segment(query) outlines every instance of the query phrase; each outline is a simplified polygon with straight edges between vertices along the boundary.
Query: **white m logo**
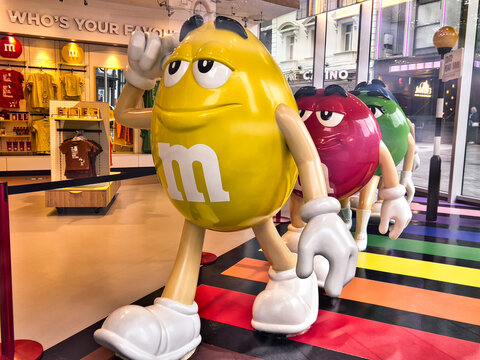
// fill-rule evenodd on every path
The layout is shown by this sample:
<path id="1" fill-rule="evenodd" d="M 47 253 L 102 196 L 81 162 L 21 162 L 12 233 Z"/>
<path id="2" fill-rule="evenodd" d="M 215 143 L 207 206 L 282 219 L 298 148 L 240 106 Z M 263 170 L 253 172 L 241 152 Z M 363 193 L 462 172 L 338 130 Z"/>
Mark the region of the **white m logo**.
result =
<path id="1" fill-rule="evenodd" d="M 15 48 L 14 44 L 4 44 L 4 51 L 7 52 L 15 52 Z"/>
<path id="2" fill-rule="evenodd" d="M 211 202 L 226 202 L 230 201 L 229 192 L 224 191 L 222 183 L 218 159 L 216 154 L 209 146 L 202 144 L 197 144 L 188 149 L 181 145 L 175 145 L 171 146 L 167 143 L 158 143 L 159 155 L 162 160 L 165 175 L 169 194 L 174 200 L 183 200 L 181 192 L 178 189 L 175 179 L 172 164 L 174 160 L 178 163 L 181 177 L 187 201 L 196 202 L 205 202 L 204 195 L 198 191 L 193 170 L 193 162 L 199 162 L 202 166 L 206 185 L 209 197 Z"/>
<path id="3" fill-rule="evenodd" d="M 74 58 L 78 57 L 78 52 L 76 50 L 70 49 L 69 49 L 68 53 L 68 57 Z"/>

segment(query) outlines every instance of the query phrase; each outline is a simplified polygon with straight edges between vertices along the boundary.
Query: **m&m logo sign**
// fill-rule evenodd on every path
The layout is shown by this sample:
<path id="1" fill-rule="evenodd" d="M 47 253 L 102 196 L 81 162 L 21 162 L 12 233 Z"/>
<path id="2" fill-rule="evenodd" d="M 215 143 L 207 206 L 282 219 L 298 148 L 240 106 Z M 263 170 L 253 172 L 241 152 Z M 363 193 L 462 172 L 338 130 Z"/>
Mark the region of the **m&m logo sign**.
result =
<path id="1" fill-rule="evenodd" d="M 61 51 L 61 54 L 63 59 L 66 63 L 73 64 L 80 64 L 82 63 L 84 58 L 84 54 L 83 50 L 78 44 L 74 43 L 69 43 L 63 47 Z"/>
<path id="2" fill-rule="evenodd" d="M 15 38 L 12 36 L 7 36 L 0 39 L 0 56 L 4 57 L 5 58 L 17 58 L 21 55 L 22 51 L 22 46 L 20 42 Z"/>

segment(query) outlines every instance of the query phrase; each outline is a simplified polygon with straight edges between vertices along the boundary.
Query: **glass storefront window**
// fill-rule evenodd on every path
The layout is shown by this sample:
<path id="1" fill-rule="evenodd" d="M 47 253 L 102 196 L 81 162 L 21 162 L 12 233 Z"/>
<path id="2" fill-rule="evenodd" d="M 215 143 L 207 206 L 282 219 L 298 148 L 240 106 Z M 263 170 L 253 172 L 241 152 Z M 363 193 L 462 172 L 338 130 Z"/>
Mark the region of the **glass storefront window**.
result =
<path id="1" fill-rule="evenodd" d="M 97 101 L 104 102 L 108 102 L 112 108 L 114 108 L 122 90 L 126 82 L 123 72 L 123 70 L 117 69 L 100 68 L 96 68 L 96 91 Z"/>
<path id="2" fill-rule="evenodd" d="M 307 13 L 305 6 L 299 10 L 281 16 L 274 19 L 269 23 L 262 23 L 260 27 L 260 39 L 271 52 L 294 92 L 303 86 L 312 85 L 313 73 L 313 61 L 315 38 L 315 16 L 300 18 Z"/>
<path id="3" fill-rule="evenodd" d="M 373 23 L 371 34 L 370 79 L 381 79 L 393 93 L 407 116 L 416 125 L 416 142 L 422 165 L 412 176 L 416 187 L 428 188 L 429 163 L 433 152 L 437 92 L 439 81 L 440 56 L 433 44 L 433 35 L 440 27 L 448 25 L 460 30 L 462 1 L 400 0 L 374 0 Z M 448 192 L 450 172 L 457 86 L 457 81 L 453 80 L 445 84 L 445 114 L 442 126 L 442 137 L 441 152 L 442 166 L 440 191 Z"/>
<path id="4" fill-rule="evenodd" d="M 359 26 L 360 5 L 358 4 L 327 12 L 326 31 L 325 64 L 324 87 L 332 84 L 336 84 L 341 86 L 347 90 L 353 90 L 357 83 L 357 54 L 358 48 Z"/>
<path id="5" fill-rule="evenodd" d="M 464 176 L 463 180 L 462 195 L 473 197 L 480 198 L 480 190 L 478 183 L 480 176 L 480 117 L 480 99 L 478 95 L 480 91 L 480 20 L 477 20 L 477 30 L 475 46 L 475 56 L 472 76 L 472 80 L 468 119 L 464 119 L 467 123 L 466 147 L 465 156 Z"/>

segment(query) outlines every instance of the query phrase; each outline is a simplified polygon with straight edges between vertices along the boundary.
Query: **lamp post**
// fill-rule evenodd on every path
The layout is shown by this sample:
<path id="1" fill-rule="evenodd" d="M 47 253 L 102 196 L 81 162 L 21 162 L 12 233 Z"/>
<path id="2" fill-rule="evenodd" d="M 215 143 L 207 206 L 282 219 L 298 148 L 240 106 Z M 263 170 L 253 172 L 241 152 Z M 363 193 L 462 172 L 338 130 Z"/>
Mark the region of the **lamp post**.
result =
<path id="1" fill-rule="evenodd" d="M 436 108 L 436 118 L 435 129 L 434 148 L 433 155 L 430 160 L 428 188 L 427 203 L 427 212 L 426 217 L 427 221 L 437 221 L 437 214 L 440 188 L 441 168 L 440 148 L 441 140 L 441 129 L 444 111 L 444 83 L 439 75 L 439 81 Z M 455 46 L 458 41 L 459 36 L 457 31 L 453 27 L 445 26 L 435 32 L 433 39 L 433 42 L 438 52 L 441 56 L 441 63 L 443 63 L 444 56 Z"/>

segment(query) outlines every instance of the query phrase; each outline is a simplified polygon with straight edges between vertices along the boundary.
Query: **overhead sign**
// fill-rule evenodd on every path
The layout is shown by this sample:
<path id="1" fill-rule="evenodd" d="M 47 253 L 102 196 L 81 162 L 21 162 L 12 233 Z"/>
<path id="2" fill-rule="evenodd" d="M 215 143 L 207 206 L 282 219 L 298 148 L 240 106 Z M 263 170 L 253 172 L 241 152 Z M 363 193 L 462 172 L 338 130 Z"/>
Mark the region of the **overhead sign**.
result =
<path id="1" fill-rule="evenodd" d="M 420 97 L 431 98 L 432 96 L 432 89 L 428 81 L 429 80 L 426 80 L 422 82 L 417 86 L 416 87 L 414 95 L 416 97 Z"/>
<path id="2" fill-rule="evenodd" d="M 9 34 L 15 34 L 19 36 L 28 36 L 63 39 L 76 42 L 83 41 L 98 43 L 121 45 L 128 45 L 132 32 L 136 30 L 163 35 L 179 31 L 185 20 L 185 12 L 177 11 L 169 17 L 166 10 L 160 7 L 156 9 L 150 6 L 140 6 L 115 2 L 99 1 L 92 2 L 88 6 L 84 6 L 82 2 L 78 1 L 43 1 L 41 7 L 38 6 L 38 0 L 0 0 L 0 33 Z M 193 6 L 190 1 L 185 7 Z"/>
<path id="3" fill-rule="evenodd" d="M 447 53 L 444 57 L 442 62 L 441 73 L 440 71 L 442 81 L 444 82 L 459 78 L 461 77 L 463 57 L 463 47 L 454 51 Z"/>
<path id="4" fill-rule="evenodd" d="M 0 39 L 0 56 L 4 57 L 5 58 L 18 58 L 22 53 L 22 46 L 20 42 L 15 37 L 11 36 L 7 36 Z"/>
<path id="5" fill-rule="evenodd" d="M 76 17 L 61 16 L 48 14 L 44 14 L 28 11 L 9 10 L 8 11 L 10 22 L 25 25 L 47 27 L 45 28 L 57 27 L 61 29 L 68 29 L 72 28 L 78 31 L 93 32 L 116 35 L 129 35 L 135 30 L 141 30 L 145 32 L 156 33 L 160 36 L 164 36 L 165 34 L 171 32 L 156 27 L 148 26 L 138 26 L 131 24 L 121 24 L 114 22 Z"/>

